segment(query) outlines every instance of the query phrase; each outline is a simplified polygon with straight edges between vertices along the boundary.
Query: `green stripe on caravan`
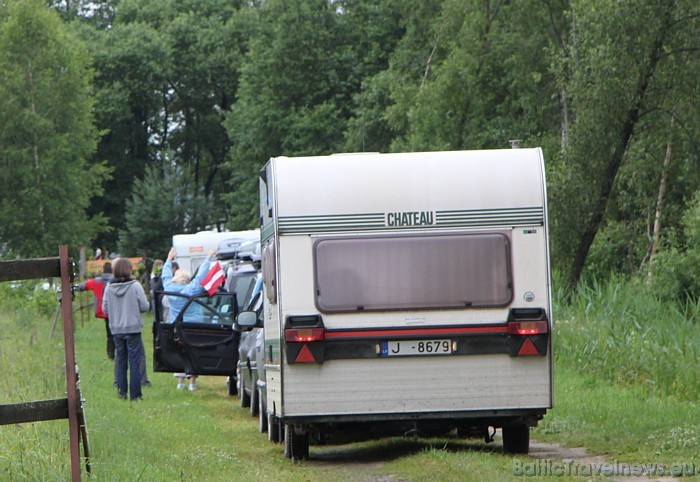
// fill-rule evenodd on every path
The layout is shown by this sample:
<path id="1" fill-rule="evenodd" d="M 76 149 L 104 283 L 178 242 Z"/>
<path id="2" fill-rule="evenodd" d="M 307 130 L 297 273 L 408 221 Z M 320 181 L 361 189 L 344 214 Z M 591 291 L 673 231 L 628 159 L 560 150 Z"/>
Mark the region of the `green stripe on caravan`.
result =
<path id="1" fill-rule="evenodd" d="M 414 212 L 393 212 L 387 213 L 387 219 L 386 217 L 387 226 L 409 226 L 434 225 L 434 212 L 428 211 L 422 211 L 420 212 L 416 211 Z"/>

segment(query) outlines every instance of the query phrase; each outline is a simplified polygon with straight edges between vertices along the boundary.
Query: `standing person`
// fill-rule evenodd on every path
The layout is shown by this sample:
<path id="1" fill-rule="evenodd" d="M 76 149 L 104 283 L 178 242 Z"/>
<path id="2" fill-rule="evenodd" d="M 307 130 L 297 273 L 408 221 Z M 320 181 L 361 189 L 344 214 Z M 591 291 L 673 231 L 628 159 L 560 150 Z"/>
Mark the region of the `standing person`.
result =
<path id="1" fill-rule="evenodd" d="M 113 336 L 109 324 L 109 320 L 102 308 L 103 295 L 105 288 L 114 278 L 112 272 L 112 264 L 106 261 L 103 266 L 103 273 L 99 276 L 79 284 L 75 286 L 76 291 L 92 291 L 94 295 L 94 299 L 95 317 L 104 319 L 107 338 L 107 353 L 109 359 L 114 360 L 115 356 L 115 348 Z"/>
<path id="2" fill-rule="evenodd" d="M 114 263 L 113 269 L 114 279 L 107 287 L 103 299 L 103 310 L 110 320 L 110 328 L 114 336 L 117 358 L 117 385 L 119 396 L 126 399 L 128 390 L 131 401 L 142 399 L 141 382 L 141 369 L 143 358 L 141 334 L 144 322 L 141 313 L 148 312 L 150 307 L 143 288 L 139 282 L 132 278 L 132 263 L 126 258 L 118 258 Z M 127 370 L 130 375 L 127 387 Z"/>
<path id="3" fill-rule="evenodd" d="M 170 322 L 169 317 L 169 296 L 162 296 L 160 301 L 161 305 L 161 314 L 162 316 L 161 321 L 166 323 Z M 173 277 L 179 269 L 179 264 L 173 260 L 171 264 L 172 272 Z M 162 289 L 164 290 L 164 287 L 162 287 L 162 268 L 161 270 L 161 281 L 160 281 Z"/>
<path id="4" fill-rule="evenodd" d="M 178 293 L 187 296 L 194 296 L 205 292 L 205 288 L 200 283 L 206 276 L 209 270 L 211 260 L 214 256 L 216 250 L 211 250 L 207 257 L 198 270 L 197 276 L 193 279 L 191 273 L 183 269 L 179 269 L 173 275 L 173 260 L 176 255 L 175 247 L 171 247 L 167 259 L 163 267 L 163 271 L 162 278 L 164 291 Z M 176 319 L 187 301 L 185 297 L 171 296 L 169 299 L 169 322 L 173 323 Z M 189 375 L 181 373 L 174 374 L 179 380 L 177 387 L 179 389 L 185 388 L 185 379 Z M 190 381 L 188 389 L 193 392 L 196 388 L 197 375 L 191 374 L 189 376 Z"/>
<path id="5" fill-rule="evenodd" d="M 159 259 L 154 261 L 150 278 L 150 297 L 154 316 L 156 320 L 163 321 L 162 314 L 162 300 L 158 298 L 158 293 L 163 291 L 162 273 L 163 261 Z"/>

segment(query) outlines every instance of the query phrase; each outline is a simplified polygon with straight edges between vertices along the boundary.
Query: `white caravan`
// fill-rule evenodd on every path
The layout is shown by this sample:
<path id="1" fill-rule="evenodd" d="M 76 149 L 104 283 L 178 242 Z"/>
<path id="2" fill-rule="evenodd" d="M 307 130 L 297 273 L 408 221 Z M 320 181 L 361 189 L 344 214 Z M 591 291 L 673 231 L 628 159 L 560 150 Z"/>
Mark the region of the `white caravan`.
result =
<path id="1" fill-rule="evenodd" d="M 173 245 L 176 251 L 176 260 L 179 267 L 191 273 L 195 273 L 197 269 L 207 257 L 209 251 L 213 249 L 222 251 L 224 247 L 231 249 L 236 247 L 245 242 L 253 240 L 259 240 L 260 232 L 257 230 L 240 231 L 230 232 L 202 231 L 192 234 L 179 234 L 173 236 Z"/>
<path id="2" fill-rule="evenodd" d="M 502 428 L 504 449 L 512 453 L 528 453 L 530 430 L 552 406 L 552 320 L 545 175 L 541 148 L 498 150 L 383 154 L 348 154 L 314 157 L 272 158 L 261 172 L 260 194 L 264 289 L 264 331 L 265 375 L 259 383 L 258 397 L 272 440 L 285 440 L 285 456 L 296 459 L 308 458 L 309 442 L 403 433 L 437 435 L 453 431 L 462 436 L 480 435 L 490 441 L 496 428 Z"/>

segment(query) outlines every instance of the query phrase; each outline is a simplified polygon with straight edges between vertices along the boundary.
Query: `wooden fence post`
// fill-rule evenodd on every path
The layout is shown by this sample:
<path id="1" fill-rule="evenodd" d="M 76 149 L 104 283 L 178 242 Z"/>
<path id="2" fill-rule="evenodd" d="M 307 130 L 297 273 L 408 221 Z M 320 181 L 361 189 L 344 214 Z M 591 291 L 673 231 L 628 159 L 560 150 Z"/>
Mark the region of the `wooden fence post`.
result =
<path id="1" fill-rule="evenodd" d="M 0 261 L 0 282 L 16 280 L 61 277 L 60 310 L 62 314 L 64 329 L 66 384 L 67 398 L 23 403 L 11 405 L 0 405 L 0 425 L 62 419 L 68 418 L 69 423 L 71 477 L 73 482 L 81 481 L 80 449 L 81 435 L 86 462 L 86 470 L 90 475 L 88 437 L 78 380 L 77 366 L 75 360 L 72 283 L 73 279 L 72 263 L 68 256 L 68 247 L 62 244 L 59 248 L 59 258 L 49 258 L 26 260 Z M 57 311 L 54 325 L 58 315 Z M 51 333 L 53 338 L 53 326 Z"/>

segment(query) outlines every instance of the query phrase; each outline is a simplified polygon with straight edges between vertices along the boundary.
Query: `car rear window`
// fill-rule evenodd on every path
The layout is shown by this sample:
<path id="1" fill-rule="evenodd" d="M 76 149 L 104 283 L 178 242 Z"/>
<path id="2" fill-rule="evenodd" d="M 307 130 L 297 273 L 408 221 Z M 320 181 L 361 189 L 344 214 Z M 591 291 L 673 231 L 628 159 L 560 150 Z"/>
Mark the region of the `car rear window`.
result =
<path id="1" fill-rule="evenodd" d="M 508 236 L 501 232 L 470 234 L 369 236 L 319 239 L 314 246 L 316 305 L 321 312 L 337 312 L 367 310 L 423 309 L 469 307 L 495 307 L 508 305 L 512 298 L 512 285 L 510 243 Z"/>

